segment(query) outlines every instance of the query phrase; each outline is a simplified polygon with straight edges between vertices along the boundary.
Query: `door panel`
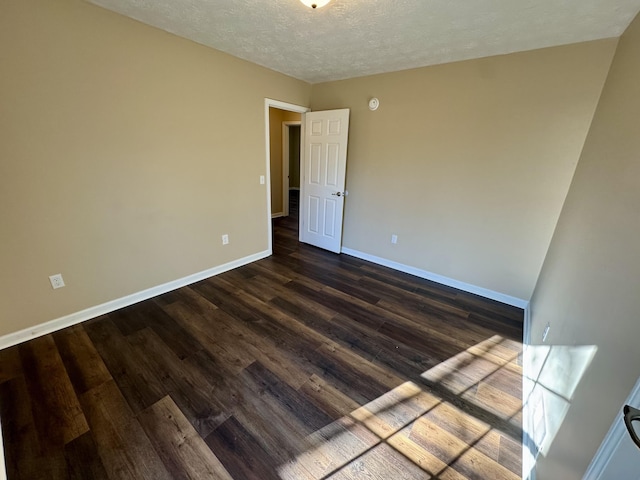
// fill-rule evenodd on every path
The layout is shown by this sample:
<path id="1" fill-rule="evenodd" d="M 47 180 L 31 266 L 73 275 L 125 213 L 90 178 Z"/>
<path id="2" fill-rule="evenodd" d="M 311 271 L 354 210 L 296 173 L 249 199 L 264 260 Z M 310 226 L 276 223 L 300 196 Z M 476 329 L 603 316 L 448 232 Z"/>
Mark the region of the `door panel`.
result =
<path id="1" fill-rule="evenodd" d="M 319 197 L 311 195 L 309 198 L 308 227 L 310 233 L 316 234 L 320 233 L 319 225 L 320 211 L 320 206 L 321 200 Z"/>
<path id="2" fill-rule="evenodd" d="M 330 200 L 325 200 L 325 222 L 324 229 L 325 235 L 331 238 L 335 238 L 335 225 L 337 210 L 337 202 Z"/>
<path id="3" fill-rule="evenodd" d="M 349 118 L 349 109 L 305 113 L 304 119 L 302 172 L 301 193 L 300 241 L 307 243 L 338 253 L 341 249 L 342 231 L 345 195 L 345 184 Z"/>

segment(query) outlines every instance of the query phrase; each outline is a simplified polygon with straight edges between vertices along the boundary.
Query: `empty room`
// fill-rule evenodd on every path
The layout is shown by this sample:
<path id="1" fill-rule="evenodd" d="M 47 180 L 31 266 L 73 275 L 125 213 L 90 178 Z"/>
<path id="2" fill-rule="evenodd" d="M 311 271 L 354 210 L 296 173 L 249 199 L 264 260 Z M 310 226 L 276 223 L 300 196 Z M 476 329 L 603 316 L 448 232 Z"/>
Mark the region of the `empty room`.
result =
<path id="1" fill-rule="evenodd" d="M 599 479 L 636 478 L 640 460 L 632 413 L 640 406 L 639 321 L 640 225 L 640 0 L 505 3 L 495 0 L 477 3 L 376 0 L 190 0 L 147 2 L 135 0 L 5 0 L 0 9 L 0 478 L 15 479 Z"/>

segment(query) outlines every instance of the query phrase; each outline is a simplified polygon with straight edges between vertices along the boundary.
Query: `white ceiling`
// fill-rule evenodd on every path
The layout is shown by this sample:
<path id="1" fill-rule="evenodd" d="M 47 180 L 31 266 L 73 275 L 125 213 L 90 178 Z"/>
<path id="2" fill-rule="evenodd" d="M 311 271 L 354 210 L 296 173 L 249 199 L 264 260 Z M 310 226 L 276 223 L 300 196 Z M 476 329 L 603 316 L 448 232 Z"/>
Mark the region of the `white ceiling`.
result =
<path id="1" fill-rule="evenodd" d="M 191 40 L 311 83 L 342 79 L 578 42 L 619 36 L 640 10 L 640 0 L 332 0 L 328 6 L 313 11 L 296 0 L 87 0 L 93 3 Z"/>

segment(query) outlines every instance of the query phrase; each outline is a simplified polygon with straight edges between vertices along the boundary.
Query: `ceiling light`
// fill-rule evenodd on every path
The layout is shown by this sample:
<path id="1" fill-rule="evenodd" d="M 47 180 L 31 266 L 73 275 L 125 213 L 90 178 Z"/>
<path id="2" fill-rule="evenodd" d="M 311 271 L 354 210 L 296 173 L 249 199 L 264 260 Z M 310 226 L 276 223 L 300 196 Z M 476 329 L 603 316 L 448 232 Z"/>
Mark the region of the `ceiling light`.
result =
<path id="1" fill-rule="evenodd" d="M 299 0 L 305 5 L 313 9 L 320 8 L 328 4 L 330 0 Z"/>

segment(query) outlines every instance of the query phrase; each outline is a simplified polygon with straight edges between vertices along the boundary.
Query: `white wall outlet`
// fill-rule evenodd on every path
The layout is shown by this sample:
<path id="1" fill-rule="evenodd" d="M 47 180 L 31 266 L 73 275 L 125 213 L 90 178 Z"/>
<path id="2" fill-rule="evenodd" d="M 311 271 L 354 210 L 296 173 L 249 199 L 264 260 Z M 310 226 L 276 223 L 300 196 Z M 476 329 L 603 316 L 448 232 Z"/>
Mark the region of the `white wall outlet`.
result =
<path id="1" fill-rule="evenodd" d="M 391 243 L 393 244 L 397 244 L 398 240 L 398 236 L 394 234 L 391 237 Z"/>
<path id="2" fill-rule="evenodd" d="M 550 329 L 550 323 L 547 323 L 543 331 L 542 336 L 542 341 L 543 343 L 546 342 Z"/>
<path id="3" fill-rule="evenodd" d="M 222 244 L 225 245 L 229 244 L 229 238 L 228 234 L 223 234 L 222 237 Z"/>
<path id="4" fill-rule="evenodd" d="M 50 282 L 53 289 L 56 289 L 64 287 L 65 285 L 62 275 L 63 274 L 56 274 L 49 276 L 49 278 Z"/>
<path id="5" fill-rule="evenodd" d="M 260 184 L 263 184 L 261 185 L 265 184 L 265 177 L 264 175 L 260 175 Z"/>

